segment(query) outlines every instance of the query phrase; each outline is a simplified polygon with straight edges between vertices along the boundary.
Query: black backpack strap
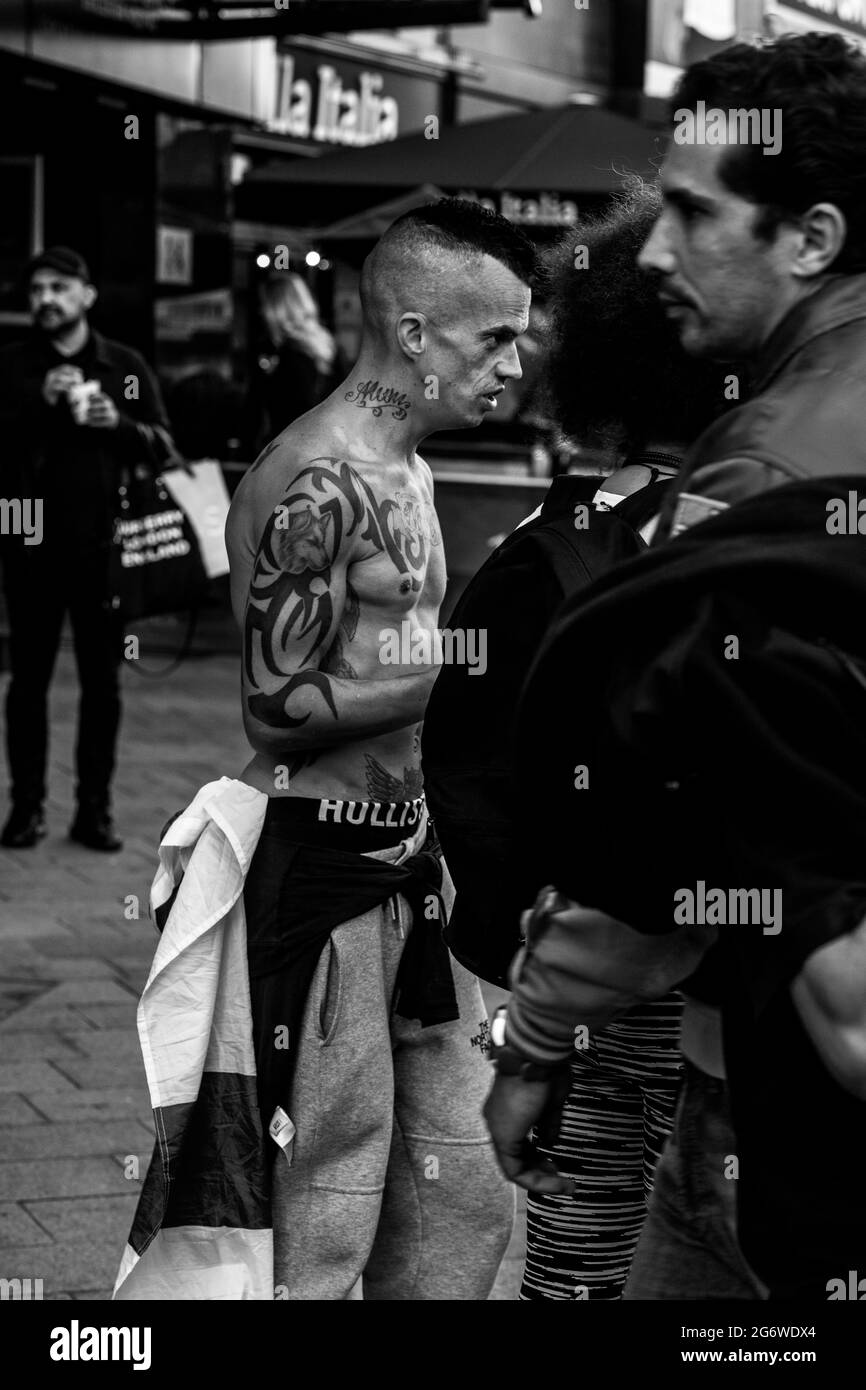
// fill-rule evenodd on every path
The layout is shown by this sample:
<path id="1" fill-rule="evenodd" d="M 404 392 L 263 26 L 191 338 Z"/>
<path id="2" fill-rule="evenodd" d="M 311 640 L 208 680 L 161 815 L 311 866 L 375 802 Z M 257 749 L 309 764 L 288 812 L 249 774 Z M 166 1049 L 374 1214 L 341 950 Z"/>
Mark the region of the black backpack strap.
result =
<path id="1" fill-rule="evenodd" d="M 549 523 L 537 526 L 530 531 L 526 538 L 540 547 L 566 597 L 574 591 L 591 580 L 591 572 L 580 555 L 569 533 L 573 528 L 568 520 L 569 532 L 563 532 L 562 523 Z"/>
<path id="2" fill-rule="evenodd" d="M 539 521 L 574 513 L 574 508 L 579 504 L 589 505 L 604 479 L 601 475 L 590 476 L 566 474 L 554 478 L 542 503 Z"/>
<path id="3" fill-rule="evenodd" d="M 623 498 L 613 509 L 614 513 L 622 519 L 638 533 L 650 520 L 660 512 L 666 491 L 671 485 L 671 479 L 664 479 L 653 482 Z"/>

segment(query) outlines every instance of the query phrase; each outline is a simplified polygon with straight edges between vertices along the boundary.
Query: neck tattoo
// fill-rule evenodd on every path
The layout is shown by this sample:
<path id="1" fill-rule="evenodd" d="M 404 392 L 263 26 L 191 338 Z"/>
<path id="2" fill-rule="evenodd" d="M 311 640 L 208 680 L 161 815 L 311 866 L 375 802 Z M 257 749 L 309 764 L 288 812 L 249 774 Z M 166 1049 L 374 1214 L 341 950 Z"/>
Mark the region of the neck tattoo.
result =
<path id="1" fill-rule="evenodd" d="M 362 382 L 358 382 L 355 390 L 346 393 L 345 400 L 354 403 L 361 408 L 370 408 L 374 416 L 379 417 L 386 407 L 394 411 L 394 420 L 401 420 L 405 418 L 411 405 L 410 397 L 392 387 L 380 384 L 378 380 L 369 380 Z"/>

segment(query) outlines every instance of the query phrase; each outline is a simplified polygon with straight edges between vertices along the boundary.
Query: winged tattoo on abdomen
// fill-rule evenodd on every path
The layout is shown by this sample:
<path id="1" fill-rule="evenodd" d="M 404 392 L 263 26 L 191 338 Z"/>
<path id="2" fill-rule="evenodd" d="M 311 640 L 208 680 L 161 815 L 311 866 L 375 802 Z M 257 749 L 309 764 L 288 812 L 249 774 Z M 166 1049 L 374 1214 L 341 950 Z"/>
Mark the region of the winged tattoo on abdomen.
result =
<path id="1" fill-rule="evenodd" d="M 245 620 L 244 663 L 249 686 L 248 709 L 255 718 L 273 728 L 297 729 L 309 719 L 309 713 L 295 719 L 286 712 L 286 699 L 305 685 L 317 688 L 334 718 L 338 718 L 329 676 L 355 677 L 344 653 L 341 636 L 350 643 L 357 629 L 360 604 L 349 584 L 339 632 L 333 634 L 332 563 L 344 543 L 357 533 L 371 548 L 371 556 L 381 552 L 390 558 L 406 592 L 420 592 L 427 568 L 428 540 L 435 544 L 439 536 L 431 520 L 425 528 L 412 526 L 412 511 L 392 497 L 378 499 L 367 483 L 344 459 L 324 458 L 315 460 L 295 476 L 283 500 L 268 519 L 254 566 Z M 287 643 L 308 640 L 310 645 L 294 673 L 286 672 Z M 284 683 L 268 694 L 261 687 L 253 634 L 259 634 L 259 660 L 267 675 L 284 678 Z M 302 669 L 320 660 L 318 669 Z M 301 765 L 311 760 L 305 753 Z"/>

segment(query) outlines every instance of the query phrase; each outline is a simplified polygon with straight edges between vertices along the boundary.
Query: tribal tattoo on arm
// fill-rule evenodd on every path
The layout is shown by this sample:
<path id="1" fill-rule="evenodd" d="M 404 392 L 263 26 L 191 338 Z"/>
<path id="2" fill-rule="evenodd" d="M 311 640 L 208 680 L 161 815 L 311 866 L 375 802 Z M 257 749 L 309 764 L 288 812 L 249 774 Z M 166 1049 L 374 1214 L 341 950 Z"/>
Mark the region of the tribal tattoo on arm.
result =
<path id="1" fill-rule="evenodd" d="M 265 446 L 259 455 L 248 470 L 246 477 L 253 473 L 275 452 L 282 446 L 282 437 L 278 435 L 275 439 Z"/>
<path id="2" fill-rule="evenodd" d="M 246 709 L 253 719 L 273 729 L 297 730 L 309 722 L 313 711 L 290 715 L 287 704 L 300 692 L 321 696 L 321 713 L 339 719 L 331 680 L 358 678 L 346 654 L 357 630 L 360 606 L 346 573 L 350 557 L 365 559 L 381 553 L 389 558 L 406 592 L 421 590 L 427 565 L 429 528 L 416 528 L 402 498 L 378 498 L 364 478 L 344 460 L 329 457 L 314 460 L 294 477 L 282 501 L 268 519 L 255 561 L 245 617 L 244 668 Z"/>

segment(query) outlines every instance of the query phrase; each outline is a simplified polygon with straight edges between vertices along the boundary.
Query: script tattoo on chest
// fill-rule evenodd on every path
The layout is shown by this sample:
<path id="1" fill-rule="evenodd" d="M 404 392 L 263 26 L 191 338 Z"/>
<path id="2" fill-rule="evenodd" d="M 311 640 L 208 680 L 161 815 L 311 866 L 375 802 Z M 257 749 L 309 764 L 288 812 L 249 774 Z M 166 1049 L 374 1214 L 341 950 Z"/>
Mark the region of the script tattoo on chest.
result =
<path id="1" fill-rule="evenodd" d="M 334 560 L 353 537 L 361 541 L 367 557 L 386 556 L 396 573 L 401 593 L 420 592 L 426 577 L 430 546 L 442 543 L 431 505 L 423 498 L 406 491 L 379 498 L 366 480 L 343 459 L 317 459 L 297 474 L 268 521 L 255 562 L 245 620 L 244 653 L 248 711 L 264 724 L 289 731 L 306 723 L 311 714 L 289 715 L 286 701 L 302 687 L 317 691 L 332 719 L 339 719 L 330 678 L 357 679 L 350 661 L 350 646 L 358 627 L 360 608 L 357 593 L 347 584 L 339 622 L 335 621 Z M 311 758 L 304 753 L 299 765 L 307 765 Z"/>
<path id="2" fill-rule="evenodd" d="M 430 545 L 441 545 L 441 537 L 432 508 L 416 497 L 401 491 L 396 491 L 395 498 L 399 508 L 402 527 L 409 534 L 415 537 L 422 537 Z"/>
<path id="3" fill-rule="evenodd" d="M 378 380 L 368 380 L 364 382 L 358 382 L 354 391 L 347 392 L 345 398 L 349 403 L 354 403 L 361 408 L 370 408 L 374 416 L 379 417 L 385 408 L 394 410 L 394 420 L 401 420 L 405 418 L 411 405 L 411 398 L 395 388 L 380 384 Z"/>

